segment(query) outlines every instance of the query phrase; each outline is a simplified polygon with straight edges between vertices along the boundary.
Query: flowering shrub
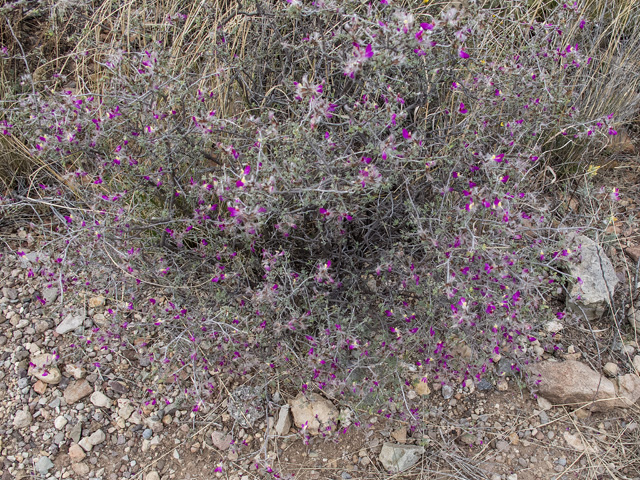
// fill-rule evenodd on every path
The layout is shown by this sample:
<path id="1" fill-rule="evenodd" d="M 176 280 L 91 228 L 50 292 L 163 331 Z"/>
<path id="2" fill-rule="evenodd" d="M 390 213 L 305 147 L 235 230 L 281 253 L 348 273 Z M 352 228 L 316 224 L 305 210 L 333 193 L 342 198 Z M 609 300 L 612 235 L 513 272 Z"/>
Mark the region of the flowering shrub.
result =
<path id="1" fill-rule="evenodd" d="M 124 295 L 105 327 L 96 327 L 89 339 L 110 349 L 126 330 L 142 335 L 165 329 L 174 337 L 169 350 L 148 350 L 160 381 L 193 379 L 193 408 L 197 411 L 218 388 L 215 379 L 240 376 L 264 369 L 285 373 L 297 389 L 318 389 L 333 397 L 360 397 L 372 405 L 403 399 L 399 392 L 413 380 L 467 387 L 493 372 L 495 362 L 507 357 L 516 370 L 534 359 L 541 324 L 553 317 L 548 304 L 565 280 L 566 265 L 580 258 L 568 232 L 577 225 L 555 215 L 553 193 L 543 179 L 567 146 L 600 145 L 631 112 L 605 110 L 585 102 L 584 92 L 603 74 L 601 52 L 592 39 L 595 26 L 578 6 L 558 6 L 542 22 L 526 11 L 511 20 L 510 7 L 490 8 L 472 2 L 466 11 L 422 7 L 406 12 L 388 2 L 294 1 L 262 5 L 248 32 L 250 55 L 235 55 L 238 32 L 223 26 L 202 52 L 202 62 L 219 65 L 213 74 L 203 76 L 197 63 L 180 71 L 168 48 L 159 42 L 141 51 L 111 50 L 96 57 L 94 68 L 100 71 L 100 89 L 42 87 L 18 96 L 2 125 L 4 135 L 21 138 L 35 156 L 51 166 L 63 181 L 41 180 L 27 193 L 34 202 L 44 200 L 59 213 L 60 267 L 68 274 L 99 262 L 118 267 Z M 166 298 L 157 298 L 157 289 L 165 289 Z M 412 416 L 419 411 L 404 400 Z M 176 16 L 168 24 L 187 20 Z"/>

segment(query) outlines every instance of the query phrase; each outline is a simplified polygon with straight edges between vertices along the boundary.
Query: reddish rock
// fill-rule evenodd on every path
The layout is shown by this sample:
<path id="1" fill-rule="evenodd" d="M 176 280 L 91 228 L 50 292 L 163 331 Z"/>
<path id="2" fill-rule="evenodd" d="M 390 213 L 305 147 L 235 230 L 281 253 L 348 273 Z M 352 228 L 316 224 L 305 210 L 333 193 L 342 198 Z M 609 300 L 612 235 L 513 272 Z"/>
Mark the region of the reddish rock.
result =
<path id="1" fill-rule="evenodd" d="M 83 379 L 78 381 L 73 382 L 68 385 L 64 392 L 64 397 L 68 404 L 73 404 L 77 402 L 81 399 L 93 393 L 93 389 L 89 383 L 86 379 Z"/>

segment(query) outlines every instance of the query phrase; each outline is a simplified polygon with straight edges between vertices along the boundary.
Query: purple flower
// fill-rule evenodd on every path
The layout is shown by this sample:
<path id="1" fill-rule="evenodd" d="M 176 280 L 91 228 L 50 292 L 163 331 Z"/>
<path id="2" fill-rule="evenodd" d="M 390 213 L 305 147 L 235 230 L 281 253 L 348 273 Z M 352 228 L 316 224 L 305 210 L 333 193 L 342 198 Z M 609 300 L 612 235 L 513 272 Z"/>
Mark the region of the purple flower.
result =
<path id="1" fill-rule="evenodd" d="M 462 49 L 460 49 L 459 54 L 460 58 L 466 59 L 470 57 L 468 53 L 467 53 Z"/>
<path id="2" fill-rule="evenodd" d="M 373 55 L 372 45 L 370 44 L 368 44 L 365 51 L 364 57 L 367 58 L 371 58 Z"/>
<path id="3" fill-rule="evenodd" d="M 239 210 L 235 208 L 231 207 L 228 207 L 228 210 L 231 217 L 235 217 L 238 216 L 239 212 Z"/>
<path id="4" fill-rule="evenodd" d="M 464 103 L 461 102 L 460 104 L 459 111 L 460 113 L 464 114 L 468 113 L 468 111 L 465 107 Z"/>
<path id="5" fill-rule="evenodd" d="M 402 131 L 403 138 L 408 139 L 412 138 L 411 137 L 411 132 L 403 128 Z"/>
<path id="6" fill-rule="evenodd" d="M 421 23 L 420 26 L 423 30 L 433 30 L 434 26 L 434 24 L 426 23 Z"/>

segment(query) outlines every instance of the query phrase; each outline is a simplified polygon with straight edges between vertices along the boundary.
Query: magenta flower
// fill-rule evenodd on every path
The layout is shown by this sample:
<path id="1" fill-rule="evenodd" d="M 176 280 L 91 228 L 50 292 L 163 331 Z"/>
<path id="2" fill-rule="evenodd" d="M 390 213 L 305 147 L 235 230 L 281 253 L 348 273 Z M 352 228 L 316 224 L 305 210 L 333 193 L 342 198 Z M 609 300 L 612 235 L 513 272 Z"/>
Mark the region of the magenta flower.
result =
<path id="1" fill-rule="evenodd" d="M 420 26 L 423 30 L 433 30 L 434 26 L 434 24 L 426 23 L 421 23 Z"/>
<path id="2" fill-rule="evenodd" d="M 464 103 L 461 102 L 460 104 L 459 111 L 460 113 L 464 114 L 468 113 L 468 111 L 465 106 Z"/>
<path id="3" fill-rule="evenodd" d="M 231 207 L 228 207 L 228 210 L 231 217 L 235 217 L 238 216 L 239 212 L 239 210 L 235 208 Z"/>
<path id="4" fill-rule="evenodd" d="M 459 54 L 460 58 L 466 59 L 470 57 L 468 53 L 467 53 L 462 49 L 460 49 Z"/>
<path id="5" fill-rule="evenodd" d="M 364 58 L 371 58 L 373 55 L 372 45 L 370 44 L 368 44 L 365 50 Z"/>
<path id="6" fill-rule="evenodd" d="M 402 131 L 403 138 L 408 139 L 412 138 L 411 137 L 411 132 L 403 128 Z"/>

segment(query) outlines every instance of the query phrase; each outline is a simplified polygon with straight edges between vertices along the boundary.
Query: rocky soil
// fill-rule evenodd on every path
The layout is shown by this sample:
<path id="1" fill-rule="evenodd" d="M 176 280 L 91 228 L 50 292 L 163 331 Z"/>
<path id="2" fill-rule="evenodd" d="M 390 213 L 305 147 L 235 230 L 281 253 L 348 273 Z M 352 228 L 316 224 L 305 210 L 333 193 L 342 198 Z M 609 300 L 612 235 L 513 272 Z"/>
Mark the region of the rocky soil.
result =
<path id="1" fill-rule="evenodd" d="M 243 384 L 222 384 L 224 393 L 213 405 L 195 410 L 180 381 L 188 380 L 183 371 L 159 372 L 149 359 L 149 344 L 167 346 L 171 338 L 151 339 L 138 332 L 123 333 L 111 342 L 112 349 L 101 349 L 91 339 L 108 323 L 111 311 L 120 305 L 116 272 L 102 271 L 102 281 L 64 292 L 55 277 L 41 274 L 55 268 L 56 259 L 38 251 L 34 242 L 23 229 L 7 236 L 11 249 L 6 249 L 0 259 L 0 441 L 1 480 L 26 478 L 121 479 L 172 479 L 223 478 L 241 480 L 262 478 L 337 479 L 410 478 L 482 478 L 505 480 L 599 478 L 640 479 L 640 357 L 635 339 L 628 335 L 616 349 L 600 352 L 599 361 L 579 328 L 565 328 L 561 322 L 549 322 L 540 336 L 550 336 L 567 347 L 552 354 L 540 351 L 544 361 L 536 367 L 542 381 L 535 399 L 509 365 L 500 362 L 494 375 L 465 390 L 418 382 L 404 392 L 409 399 L 419 402 L 428 419 L 421 431 L 412 430 L 408 423 L 318 395 L 281 390 L 278 383 L 251 377 Z M 165 376 L 161 384 L 163 402 L 150 401 L 147 382 Z M 593 334 L 606 340 L 611 332 L 594 326 Z M 592 312 L 601 309 L 590 297 Z"/>

